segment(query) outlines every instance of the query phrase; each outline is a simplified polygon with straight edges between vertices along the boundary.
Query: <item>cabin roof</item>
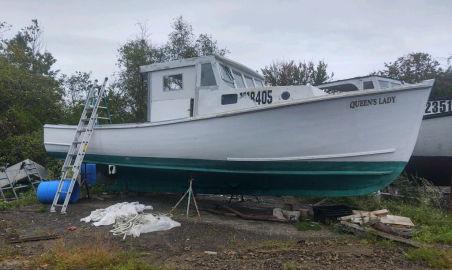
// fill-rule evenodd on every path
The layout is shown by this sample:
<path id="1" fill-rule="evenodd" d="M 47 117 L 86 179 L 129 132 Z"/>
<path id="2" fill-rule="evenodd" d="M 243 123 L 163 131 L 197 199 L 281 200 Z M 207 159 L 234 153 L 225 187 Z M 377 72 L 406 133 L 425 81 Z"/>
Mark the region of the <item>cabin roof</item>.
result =
<path id="1" fill-rule="evenodd" d="M 318 86 L 322 86 L 344 82 L 355 80 L 362 80 L 374 78 L 382 78 L 388 80 L 389 80 L 400 83 L 401 81 L 396 79 L 385 76 L 377 75 L 368 75 L 366 76 L 360 76 L 344 79 L 332 81 L 317 85 Z"/>
<path id="2" fill-rule="evenodd" d="M 198 63 L 206 62 L 210 62 L 216 60 L 223 62 L 230 66 L 250 75 L 260 79 L 264 81 L 264 77 L 255 71 L 251 69 L 244 65 L 219 55 L 211 55 L 207 56 L 203 56 L 172 61 L 160 63 L 156 63 L 148 65 L 140 66 L 140 73 L 169 69 L 177 68 L 181 67 L 194 65 Z"/>

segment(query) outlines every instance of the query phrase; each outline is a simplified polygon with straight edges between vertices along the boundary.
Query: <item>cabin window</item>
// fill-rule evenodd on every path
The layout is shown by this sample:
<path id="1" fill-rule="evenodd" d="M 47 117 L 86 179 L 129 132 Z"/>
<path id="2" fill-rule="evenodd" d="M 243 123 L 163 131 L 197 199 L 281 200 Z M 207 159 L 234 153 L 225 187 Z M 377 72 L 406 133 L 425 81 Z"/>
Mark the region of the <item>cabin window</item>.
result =
<path id="1" fill-rule="evenodd" d="M 224 105 L 233 104 L 237 103 L 238 97 L 238 95 L 236 94 L 225 94 L 221 96 L 221 104 Z"/>
<path id="2" fill-rule="evenodd" d="M 381 89 L 389 88 L 390 87 L 390 83 L 387 81 L 380 80 L 378 81 Z"/>
<path id="3" fill-rule="evenodd" d="M 356 85 L 349 83 L 345 84 L 343 84 L 331 86 L 321 87 L 321 89 L 325 89 L 331 91 L 338 91 L 343 92 L 354 91 L 358 90 L 358 86 L 357 88 Z"/>
<path id="4" fill-rule="evenodd" d="M 363 88 L 364 90 L 369 89 L 374 89 L 374 86 L 372 81 L 364 81 L 363 84 Z"/>
<path id="5" fill-rule="evenodd" d="M 254 88 L 254 83 L 252 78 L 247 76 L 244 76 L 245 78 L 246 87 L 250 88 Z"/>
<path id="6" fill-rule="evenodd" d="M 391 86 L 393 87 L 397 87 L 402 85 L 398 83 L 392 83 L 391 81 Z"/>
<path id="7" fill-rule="evenodd" d="M 163 78 L 163 87 L 164 91 L 171 91 L 182 90 L 183 88 L 183 75 L 181 74 L 176 74 L 172 75 L 165 75 Z"/>
<path id="8" fill-rule="evenodd" d="M 264 86 L 262 81 L 260 80 L 255 79 L 256 85 L 258 87 L 263 87 Z"/>
<path id="9" fill-rule="evenodd" d="M 225 81 L 227 85 L 233 88 L 235 87 L 234 84 L 234 79 L 230 69 L 226 66 L 222 64 L 220 64 L 221 68 L 221 76 L 224 81 Z"/>
<path id="10" fill-rule="evenodd" d="M 216 84 L 216 82 L 214 74 L 211 63 L 203 63 L 205 64 L 201 64 L 201 86 L 215 86 Z"/>
<path id="11" fill-rule="evenodd" d="M 245 88 L 245 86 L 241 73 L 237 72 L 238 71 L 233 71 L 233 75 L 236 85 L 237 88 Z"/>

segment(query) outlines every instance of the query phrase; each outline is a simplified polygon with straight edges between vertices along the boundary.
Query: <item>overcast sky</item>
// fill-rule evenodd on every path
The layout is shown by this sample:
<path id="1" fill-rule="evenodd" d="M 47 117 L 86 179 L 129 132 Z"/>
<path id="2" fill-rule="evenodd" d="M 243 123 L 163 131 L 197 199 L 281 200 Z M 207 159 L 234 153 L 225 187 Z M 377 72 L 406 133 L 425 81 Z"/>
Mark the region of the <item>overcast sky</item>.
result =
<path id="1" fill-rule="evenodd" d="M 399 56 L 415 51 L 429 52 L 444 64 L 447 56 L 452 55 L 452 1 L 396 1 L 318 1 L 188 1 L 168 0 L 164 1 L 138 0 L 134 1 L 114 0 L 104 1 L 0 0 L 0 21 L 6 21 L 13 26 L 11 33 L 29 24 L 32 18 L 38 19 L 44 31 L 45 48 L 52 53 L 57 60 L 56 67 L 64 73 L 70 73 L 76 70 L 91 71 L 98 77 L 109 76 L 117 70 L 116 63 L 117 48 L 138 33 L 137 22 L 148 24 L 153 43 L 159 45 L 166 41 L 172 20 L 179 15 L 192 24 L 196 34 L 209 33 L 231 52 L 227 56 L 256 70 L 276 60 L 324 60 L 337 79 L 361 75 L 383 68 L 383 63 L 394 60 Z"/>

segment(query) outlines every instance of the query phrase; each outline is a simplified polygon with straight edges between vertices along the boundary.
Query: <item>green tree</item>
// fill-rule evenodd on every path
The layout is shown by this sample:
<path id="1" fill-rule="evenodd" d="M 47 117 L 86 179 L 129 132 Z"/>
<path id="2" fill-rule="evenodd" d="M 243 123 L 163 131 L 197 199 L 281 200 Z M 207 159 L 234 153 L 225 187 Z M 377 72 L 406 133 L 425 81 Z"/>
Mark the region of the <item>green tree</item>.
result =
<path id="1" fill-rule="evenodd" d="M 4 41 L 3 44 L 2 56 L 7 59 L 8 62 L 17 64 L 34 74 L 38 74 L 50 76 L 55 76 L 58 71 L 52 70 L 52 66 L 56 61 L 50 53 L 46 51 L 42 52 L 42 39 L 41 41 L 42 31 L 37 20 L 33 19 L 31 25 L 26 27 L 21 30 L 11 39 Z"/>
<path id="2" fill-rule="evenodd" d="M 42 163 L 46 156 L 42 143 L 42 127 L 44 123 L 61 123 L 63 112 L 63 92 L 60 86 L 60 82 L 55 78 L 57 71 L 53 70 L 52 66 L 55 60 L 50 53 L 42 50 L 40 43 L 42 33 L 37 21 L 33 20 L 31 25 L 22 29 L 10 39 L 2 39 L 0 49 L 0 162 L 16 162 L 24 158 L 30 158 Z"/>
<path id="3" fill-rule="evenodd" d="M 220 49 L 214 39 L 209 34 L 201 34 L 195 39 L 192 26 L 188 23 L 180 16 L 174 20 L 172 26 L 173 30 L 168 36 L 168 41 L 162 46 L 156 46 L 152 44 L 147 27 L 143 25 L 139 25 L 140 29 L 139 35 L 123 44 L 118 50 L 118 57 L 117 64 L 120 69 L 118 79 L 114 84 L 114 88 L 109 94 L 113 101 L 111 102 L 114 119 L 129 122 L 141 122 L 146 121 L 147 115 L 147 105 L 148 95 L 147 90 L 143 85 L 143 79 L 139 71 L 140 66 L 156 63 L 206 55 L 216 54 L 223 55 L 229 52 L 225 49 Z"/>
<path id="4" fill-rule="evenodd" d="M 118 81 L 113 85 L 117 91 L 115 98 L 126 101 L 118 103 L 125 106 L 121 110 L 125 117 L 125 121 L 140 122 L 146 121 L 147 101 L 148 97 L 147 90 L 143 86 L 143 80 L 141 76 L 139 68 L 143 65 L 147 65 L 158 61 L 162 59 L 162 51 L 152 45 L 146 28 L 141 26 L 141 30 L 140 35 L 122 45 L 118 50 L 118 57 L 117 64 L 120 69 Z"/>
<path id="5" fill-rule="evenodd" d="M 63 74 L 59 79 L 64 92 L 64 104 L 65 102 L 64 111 L 64 117 L 63 122 L 67 124 L 77 124 L 83 109 L 90 87 L 93 83 L 93 79 L 91 77 L 91 72 L 76 71 L 69 76 Z"/>
<path id="6" fill-rule="evenodd" d="M 174 20 L 172 25 L 173 31 L 168 36 L 168 40 L 166 44 L 162 49 L 163 53 L 163 60 L 168 61 L 207 55 L 214 55 L 212 54 L 224 55 L 228 53 L 228 50 L 224 48 L 220 49 L 218 46 L 217 41 L 214 40 L 211 35 L 205 33 L 199 35 L 195 40 L 195 35 L 193 32 L 193 27 L 180 16 Z"/>
<path id="7" fill-rule="evenodd" d="M 443 72 L 439 62 L 434 59 L 430 54 L 420 52 L 416 52 L 400 57 L 394 62 L 385 63 L 385 69 L 378 72 L 378 75 L 386 76 L 392 78 L 397 79 L 409 83 L 416 83 L 425 80 L 434 78 L 439 74 Z"/>
<path id="8" fill-rule="evenodd" d="M 311 61 L 307 62 L 297 62 L 293 61 L 279 62 L 275 62 L 261 70 L 264 76 L 266 84 L 275 86 L 294 85 L 300 85 L 311 84 L 316 85 L 321 84 L 331 79 L 334 75 L 333 73 L 329 74 L 327 71 L 327 65 L 324 61 L 319 61 L 317 65 Z"/>
<path id="9" fill-rule="evenodd" d="M 452 67 L 442 68 L 439 62 L 433 58 L 430 54 L 421 52 L 416 52 L 400 57 L 394 62 L 385 63 L 385 69 L 375 73 L 374 74 L 385 76 L 403 81 L 409 83 L 417 83 L 429 79 L 436 79 L 435 84 L 432 90 L 432 97 L 452 95 Z"/>

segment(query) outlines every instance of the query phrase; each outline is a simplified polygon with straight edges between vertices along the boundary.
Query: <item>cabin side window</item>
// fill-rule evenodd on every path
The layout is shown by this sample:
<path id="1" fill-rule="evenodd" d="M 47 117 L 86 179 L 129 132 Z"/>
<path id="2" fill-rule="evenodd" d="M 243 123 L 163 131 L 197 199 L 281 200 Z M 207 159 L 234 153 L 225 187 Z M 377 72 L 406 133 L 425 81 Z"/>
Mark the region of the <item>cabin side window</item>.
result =
<path id="1" fill-rule="evenodd" d="M 173 91 L 182 90 L 183 88 L 183 75 L 181 74 L 176 74 L 172 75 L 167 75 L 163 76 L 163 87 L 164 91 Z"/>
<path id="2" fill-rule="evenodd" d="M 374 89 L 374 86 L 372 81 L 364 81 L 363 84 L 363 88 L 364 90 L 369 89 Z"/>
<path id="3" fill-rule="evenodd" d="M 211 63 L 203 63 L 205 64 L 201 64 L 201 86 L 216 86 L 216 82 L 214 74 Z"/>
<path id="4" fill-rule="evenodd" d="M 237 103 L 238 97 L 238 95 L 236 94 L 225 94 L 221 96 L 221 104 L 224 105 L 234 104 Z"/>
<path id="5" fill-rule="evenodd" d="M 380 80 L 378 81 L 381 89 L 385 89 L 390 87 L 390 83 L 388 81 Z"/>
<path id="6" fill-rule="evenodd" d="M 256 87 L 254 85 L 253 79 L 252 78 L 245 75 L 245 77 L 244 75 L 245 79 L 246 87 L 248 88 L 252 88 Z"/>
<path id="7" fill-rule="evenodd" d="M 332 86 L 328 86 L 322 87 L 320 88 L 329 91 L 338 91 L 343 92 L 354 91 L 358 90 L 358 86 L 357 88 L 356 85 L 349 83 L 345 83 L 347 84 L 341 84 Z"/>
<path id="8" fill-rule="evenodd" d="M 245 86 L 241 73 L 238 72 L 234 70 L 233 73 L 233 75 L 237 88 L 245 88 Z"/>
<path id="9" fill-rule="evenodd" d="M 221 70 L 221 76 L 223 80 L 226 84 L 232 88 L 235 88 L 234 82 L 234 78 L 230 69 L 226 66 L 222 64 L 220 64 Z"/>

